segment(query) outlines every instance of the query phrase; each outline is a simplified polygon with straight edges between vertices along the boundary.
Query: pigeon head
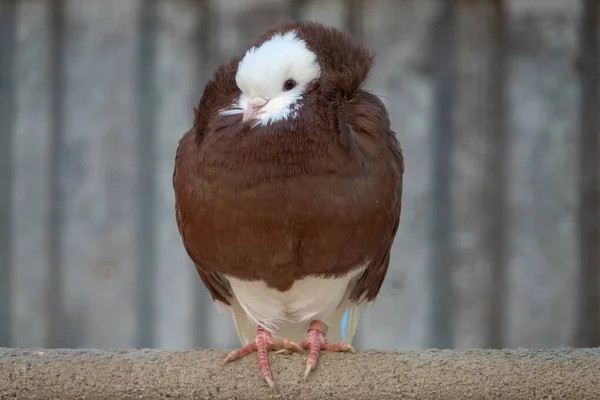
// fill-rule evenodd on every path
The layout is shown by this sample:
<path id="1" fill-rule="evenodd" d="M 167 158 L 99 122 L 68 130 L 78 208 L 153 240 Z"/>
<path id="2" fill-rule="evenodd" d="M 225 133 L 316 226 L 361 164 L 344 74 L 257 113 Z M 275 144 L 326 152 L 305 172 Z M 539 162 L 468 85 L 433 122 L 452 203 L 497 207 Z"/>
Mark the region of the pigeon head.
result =
<path id="1" fill-rule="evenodd" d="M 277 33 L 259 46 L 250 48 L 239 63 L 236 75 L 236 83 L 241 92 L 238 102 L 239 107 L 243 113 L 243 121 L 250 121 L 255 120 L 263 124 L 267 124 L 294 117 L 302 97 L 306 92 L 312 82 L 320 76 L 321 68 L 314 53 L 307 48 L 306 42 L 300 39 L 294 30 L 283 33 Z"/>
<path id="2" fill-rule="evenodd" d="M 342 96 L 347 101 L 365 80 L 372 64 L 372 56 L 364 45 L 342 31 L 313 22 L 288 22 L 275 27 L 264 33 L 245 53 L 237 65 L 235 81 L 239 93 L 231 106 L 220 111 L 222 115 L 242 115 L 242 122 L 253 126 L 265 126 L 296 119 L 302 114 L 302 109 L 310 98 L 320 97 L 328 101 Z"/>

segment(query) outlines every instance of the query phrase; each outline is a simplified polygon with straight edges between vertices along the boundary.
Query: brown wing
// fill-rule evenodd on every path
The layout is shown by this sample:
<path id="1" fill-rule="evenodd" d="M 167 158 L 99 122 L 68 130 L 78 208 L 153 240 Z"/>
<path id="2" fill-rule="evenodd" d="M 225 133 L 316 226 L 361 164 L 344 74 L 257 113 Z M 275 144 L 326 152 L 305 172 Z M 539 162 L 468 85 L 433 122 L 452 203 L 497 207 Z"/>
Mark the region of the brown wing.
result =
<path id="1" fill-rule="evenodd" d="M 175 205 L 176 221 L 185 250 L 195 265 L 197 271 L 202 281 L 209 291 L 214 301 L 218 300 L 224 304 L 231 305 L 228 299 L 232 297 L 229 286 L 226 280 L 221 277 L 217 272 L 210 272 L 208 268 L 203 268 L 201 263 L 194 255 L 190 248 L 189 243 L 186 239 L 186 222 L 185 213 L 179 205 L 178 201 L 176 200 Z M 178 157 L 176 157 L 174 176 L 174 181 L 176 180 L 177 172 Z"/>
<path id="2" fill-rule="evenodd" d="M 348 123 L 352 128 L 359 144 L 361 135 L 366 140 L 379 142 L 379 154 L 387 160 L 385 173 L 389 175 L 387 179 L 390 185 L 386 189 L 386 197 L 390 199 L 384 211 L 389 222 L 388 234 L 382 239 L 380 248 L 365 271 L 358 279 L 356 285 L 350 295 L 352 301 L 359 302 L 365 299 L 370 302 L 377 296 L 386 275 L 390 260 L 390 251 L 399 225 L 401 209 L 402 190 L 404 169 L 404 161 L 400 145 L 391 128 L 385 107 L 378 97 L 370 93 L 361 90 L 355 94 L 352 100 L 348 103 L 347 110 Z"/>

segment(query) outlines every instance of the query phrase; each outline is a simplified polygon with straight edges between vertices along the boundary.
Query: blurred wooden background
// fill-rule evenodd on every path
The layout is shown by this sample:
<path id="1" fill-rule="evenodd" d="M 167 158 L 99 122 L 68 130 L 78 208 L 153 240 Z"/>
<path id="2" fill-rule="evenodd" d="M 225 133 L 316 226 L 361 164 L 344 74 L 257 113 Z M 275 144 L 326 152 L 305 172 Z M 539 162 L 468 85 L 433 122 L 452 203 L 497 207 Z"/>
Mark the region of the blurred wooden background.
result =
<path id="1" fill-rule="evenodd" d="M 172 170 L 177 139 L 191 126 L 193 111 L 209 75 L 219 63 L 241 52 L 268 26 L 288 18 L 315 19 L 361 35 L 378 56 L 367 87 L 383 97 L 405 154 L 406 168 L 403 214 L 392 257 L 392 265 L 375 307 L 363 316 L 356 341 L 358 348 L 489 347 L 547 347 L 599 345 L 600 341 L 599 131 L 600 7 L 598 0 L 303 0 L 201 1 L 183 0 L 0 0 L 0 346 L 188 348 L 194 346 L 221 348 L 238 345 L 231 318 L 217 312 L 182 247 L 173 212 Z"/>

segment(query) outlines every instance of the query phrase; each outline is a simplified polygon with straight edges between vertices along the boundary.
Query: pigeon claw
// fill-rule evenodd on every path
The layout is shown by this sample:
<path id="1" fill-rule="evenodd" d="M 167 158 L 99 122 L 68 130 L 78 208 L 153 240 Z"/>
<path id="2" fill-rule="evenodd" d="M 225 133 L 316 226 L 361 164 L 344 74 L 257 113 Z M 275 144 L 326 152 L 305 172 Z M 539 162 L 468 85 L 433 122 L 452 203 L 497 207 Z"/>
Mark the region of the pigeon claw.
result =
<path id="1" fill-rule="evenodd" d="M 268 350 L 274 350 L 278 354 L 290 354 L 296 351 L 303 351 L 303 348 L 297 344 L 289 340 L 274 341 L 271 334 L 259 325 L 255 339 L 247 345 L 239 349 L 234 350 L 229 353 L 224 361 L 226 363 L 233 361 L 254 352 L 257 352 L 259 366 L 263 377 L 271 389 L 275 389 L 275 385 L 272 376 L 268 363 Z"/>
<path id="2" fill-rule="evenodd" d="M 316 368 L 318 360 L 321 350 L 339 352 L 347 352 L 356 353 L 355 349 L 347 343 L 341 342 L 334 344 L 328 342 L 325 336 L 326 326 L 322 329 L 321 329 L 325 324 L 319 321 L 314 321 L 309 328 L 308 334 L 305 340 L 299 345 L 304 349 L 308 349 L 309 354 L 304 375 L 304 379 L 306 381 L 311 371 Z"/>

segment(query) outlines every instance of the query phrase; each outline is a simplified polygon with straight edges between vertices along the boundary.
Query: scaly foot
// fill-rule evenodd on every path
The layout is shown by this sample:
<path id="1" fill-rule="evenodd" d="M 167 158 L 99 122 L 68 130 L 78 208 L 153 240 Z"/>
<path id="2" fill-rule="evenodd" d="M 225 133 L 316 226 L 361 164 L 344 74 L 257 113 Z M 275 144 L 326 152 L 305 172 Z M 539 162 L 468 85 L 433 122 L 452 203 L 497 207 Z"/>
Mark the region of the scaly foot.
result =
<path id="1" fill-rule="evenodd" d="M 306 338 L 299 346 L 309 350 L 309 356 L 307 362 L 307 367 L 305 371 L 304 378 L 306 380 L 311 370 L 313 370 L 316 366 L 321 350 L 340 352 L 350 352 L 355 353 L 355 349 L 351 346 L 343 342 L 341 342 L 334 344 L 330 344 L 325 337 L 327 330 L 326 324 L 315 319 L 309 326 L 308 334 Z"/>
<path id="2" fill-rule="evenodd" d="M 255 339 L 249 344 L 239 349 L 233 351 L 229 353 L 225 360 L 226 363 L 245 356 L 255 351 L 258 353 L 258 360 L 262 375 L 271 388 L 275 387 L 269 367 L 267 354 L 268 350 L 277 350 L 277 353 L 282 353 L 289 354 L 295 351 L 302 351 L 302 348 L 297 344 L 289 340 L 274 341 L 271 334 L 259 325 Z"/>

